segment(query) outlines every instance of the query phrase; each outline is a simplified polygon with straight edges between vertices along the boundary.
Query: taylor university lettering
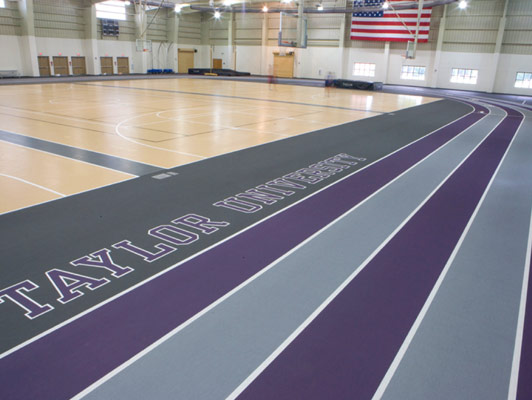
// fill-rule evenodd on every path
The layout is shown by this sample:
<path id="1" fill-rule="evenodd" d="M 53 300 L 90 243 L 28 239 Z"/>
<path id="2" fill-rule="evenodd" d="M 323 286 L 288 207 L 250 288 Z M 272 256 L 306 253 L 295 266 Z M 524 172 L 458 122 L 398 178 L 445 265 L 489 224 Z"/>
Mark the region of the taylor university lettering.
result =
<path id="1" fill-rule="evenodd" d="M 76 259 L 70 262 L 71 267 L 89 267 L 104 270 L 109 273 L 109 277 L 97 278 L 81 274 L 76 271 L 55 268 L 48 270 L 45 274 L 47 279 L 58 294 L 58 298 L 48 300 L 51 303 L 55 301 L 61 304 L 65 304 L 84 295 L 86 290 L 93 291 L 111 282 L 111 277 L 118 279 L 134 271 L 133 267 L 118 265 L 112 258 L 112 249 L 105 248 Z M 224 221 L 213 221 L 208 218 L 195 214 L 188 214 L 171 221 L 171 223 L 157 226 L 148 230 L 147 234 L 168 243 L 159 243 L 154 246 L 155 250 L 148 250 L 133 244 L 128 240 L 123 240 L 110 246 L 115 249 L 129 252 L 137 256 L 143 261 L 150 263 L 171 253 L 178 250 L 178 246 L 186 246 L 199 240 L 202 234 L 209 235 L 230 224 Z M 38 285 L 28 279 L 0 290 L 0 304 L 9 301 L 17 305 L 28 319 L 34 319 L 55 309 L 52 305 L 48 303 L 41 304 L 35 300 L 30 292 L 37 291 Z"/>
<path id="2" fill-rule="evenodd" d="M 254 213 L 262 209 L 264 205 L 271 205 L 285 198 L 294 194 L 296 190 L 303 190 L 307 188 L 306 184 L 313 185 L 324 180 L 353 166 L 358 164 L 358 161 L 365 161 L 365 158 L 354 157 L 344 153 L 342 153 L 319 162 L 310 166 L 288 174 L 257 186 L 213 204 L 214 206 L 226 208 L 243 213 Z"/>

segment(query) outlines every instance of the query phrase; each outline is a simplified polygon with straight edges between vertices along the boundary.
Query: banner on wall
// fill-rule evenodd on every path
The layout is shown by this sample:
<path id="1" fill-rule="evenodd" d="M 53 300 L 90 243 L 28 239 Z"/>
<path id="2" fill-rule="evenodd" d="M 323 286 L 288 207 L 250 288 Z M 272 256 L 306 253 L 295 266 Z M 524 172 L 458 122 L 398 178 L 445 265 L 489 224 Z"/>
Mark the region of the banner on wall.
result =
<path id="1" fill-rule="evenodd" d="M 384 0 L 355 0 L 353 8 L 370 7 L 375 7 L 375 10 L 366 10 L 352 13 L 351 33 L 350 38 L 354 40 L 388 41 L 405 42 L 412 41 L 415 39 L 416 27 L 418 20 L 418 9 L 395 10 L 394 3 L 402 2 L 399 0 L 387 0 L 388 8 L 383 9 Z M 419 26 L 418 42 L 427 42 L 430 28 L 430 20 L 432 8 L 423 8 L 420 19 Z"/>

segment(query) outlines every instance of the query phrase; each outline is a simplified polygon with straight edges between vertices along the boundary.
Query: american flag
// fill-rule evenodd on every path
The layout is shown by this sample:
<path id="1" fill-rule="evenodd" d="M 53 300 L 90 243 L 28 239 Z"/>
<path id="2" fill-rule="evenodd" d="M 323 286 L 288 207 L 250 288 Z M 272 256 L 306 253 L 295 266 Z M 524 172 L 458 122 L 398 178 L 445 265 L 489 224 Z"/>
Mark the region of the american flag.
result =
<path id="1" fill-rule="evenodd" d="M 393 41 L 402 42 L 414 41 L 416 30 L 418 8 L 393 11 L 393 5 L 402 0 L 388 0 L 389 8 L 385 10 L 381 8 L 385 0 L 354 0 L 354 8 L 359 7 L 375 6 L 375 11 L 368 11 L 356 12 L 352 14 L 351 35 L 351 40 Z M 431 8 L 423 8 L 421 13 L 418 42 L 427 42 L 430 28 Z"/>

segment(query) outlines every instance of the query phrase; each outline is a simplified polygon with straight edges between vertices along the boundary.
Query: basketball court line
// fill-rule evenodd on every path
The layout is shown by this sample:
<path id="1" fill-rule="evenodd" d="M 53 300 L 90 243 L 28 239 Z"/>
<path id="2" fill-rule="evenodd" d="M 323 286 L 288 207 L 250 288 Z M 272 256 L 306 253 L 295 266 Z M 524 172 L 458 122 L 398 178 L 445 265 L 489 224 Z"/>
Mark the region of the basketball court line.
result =
<path id="1" fill-rule="evenodd" d="M 41 151 L 66 158 L 83 162 L 112 170 L 138 176 L 149 174 L 160 170 L 162 168 L 147 164 L 125 159 L 125 158 L 114 156 L 73 146 L 62 144 L 17 133 L 10 132 L 0 129 L 0 140 L 23 147 Z"/>
<path id="2" fill-rule="evenodd" d="M 74 125 L 69 125 L 57 122 L 49 121 L 30 117 L 24 116 L 20 116 L 4 113 L 0 113 L 1 114 L 16 118 L 33 121 L 41 122 L 49 124 L 54 125 L 60 126 L 68 128 L 81 129 L 94 132 L 110 135 L 112 135 L 112 133 L 101 130 L 90 128 L 82 127 Z M 92 123 L 98 123 L 100 122 L 96 122 L 90 121 Z M 114 125 L 112 124 L 107 124 L 110 125 Z"/>
<path id="3" fill-rule="evenodd" d="M 31 205 L 18 208 L 8 211 L 0 213 L 0 216 L 25 209 L 30 208 L 34 206 L 51 202 L 55 201 L 58 199 L 53 199 L 42 202 L 38 202 Z M 283 137 L 267 142 L 268 143 L 273 143 L 278 141 L 285 140 L 295 137 L 312 133 L 318 130 L 311 130 L 313 131 L 304 132 L 286 137 Z M 102 188 L 114 185 L 120 182 L 110 184 L 101 186 L 97 188 L 87 190 L 77 193 L 78 194 L 88 192 Z M 168 169 L 174 168 L 178 166 L 182 166 L 192 164 L 202 160 L 196 160 L 181 164 L 176 164 Z M 223 155 L 230 154 L 244 150 L 242 149 L 237 149 L 217 155 L 211 157 L 217 157 Z M 328 128 L 338 127 L 355 121 L 348 122 L 350 121 L 331 126 Z M 253 146 L 247 146 L 246 149 L 254 148 L 267 143 L 259 143 L 261 144 L 251 145 Z M 466 114 L 453 121 L 449 122 L 446 126 L 469 114 Z M 407 110 L 405 109 L 416 107 L 416 105 L 411 106 L 403 108 L 402 110 Z M 374 116 L 367 117 L 363 119 L 373 118 L 379 115 Z M 67 197 L 77 195 L 75 194 L 64 196 Z M 394 113 L 389 113 L 392 115 Z M 1 354 L 0 358 L 2 358 Z"/>
<path id="4" fill-rule="evenodd" d="M 228 129 L 237 130 L 244 130 L 257 133 L 257 130 L 243 127 L 251 125 L 255 125 L 263 123 L 267 123 L 277 121 L 290 120 L 308 122 L 325 126 L 317 129 L 323 129 L 335 126 L 337 125 L 330 125 L 326 122 L 316 121 L 298 118 L 296 117 L 315 114 L 322 111 L 315 111 L 302 114 L 297 114 L 292 117 L 283 117 L 257 121 L 240 125 L 231 126 L 195 121 L 190 121 L 188 118 L 178 117 L 165 118 L 160 116 L 161 112 L 155 114 L 163 121 L 155 121 L 133 125 L 128 125 L 127 128 L 133 128 L 137 127 L 142 128 L 149 125 L 159 124 L 168 121 L 176 121 L 185 122 L 203 125 L 207 125 L 222 128 L 209 131 L 196 133 L 187 135 L 188 134 L 175 134 L 181 137 L 192 137 L 215 132 L 219 130 L 224 130 Z M 289 137 L 293 135 L 276 132 L 260 130 L 259 133 L 261 133 Z M 147 129 L 157 132 L 172 134 L 174 132 L 155 129 Z M 174 138 L 155 141 L 151 142 L 158 143 L 165 142 L 177 139 L 178 137 Z M 194 117 L 203 116 L 212 116 L 212 113 L 205 113 L 201 114 L 193 114 Z M 250 112 L 243 112 L 239 111 L 234 111 L 240 114 L 255 115 Z M 347 121 L 346 123 L 357 121 L 356 120 Z M 149 140 L 140 138 L 135 138 L 139 140 Z M 175 110 L 166 110 L 165 112 L 170 112 Z"/>
<path id="5" fill-rule="evenodd" d="M 116 86 L 97 84 L 78 84 L 84 86 L 97 86 L 116 89 L 122 89 L 137 90 L 170 93 L 174 93 L 221 98 L 226 98 L 253 101 L 259 101 L 283 104 L 300 105 L 305 106 L 318 107 L 330 109 L 336 109 L 354 111 L 360 111 L 369 112 L 377 114 L 388 114 L 389 112 L 369 110 L 367 109 L 360 109 L 347 107 L 313 104 L 309 103 L 293 102 L 281 100 L 267 99 L 225 95 L 208 93 L 192 92 L 173 90 L 144 88 L 125 86 Z"/>
<path id="6" fill-rule="evenodd" d="M 68 195 L 53 190 L 37 184 L 26 180 L 21 178 L 6 174 L 0 172 L 0 176 L 2 176 L 19 181 L 49 192 L 53 193 L 62 197 L 66 197 Z M 6 214 L 4 213 L 0 213 L 0 215 Z M 53 200 L 49 200 L 51 201 L 55 200 L 54 198 Z"/>
<path id="7" fill-rule="evenodd" d="M 52 155 L 61 158 L 71 161 L 78 162 L 89 165 L 95 167 L 104 169 L 109 171 L 122 173 L 131 177 L 131 178 L 124 180 L 130 180 L 128 179 L 139 177 L 135 175 L 128 172 L 119 171 L 112 168 L 107 167 L 103 165 L 95 164 L 81 159 L 73 158 L 59 154 L 46 150 L 38 148 L 31 147 L 17 143 L 11 142 L 11 141 L 0 138 L 1 141 L 5 142 L 10 144 L 24 149 L 28 149 L 43 153 Z M 0 129 L 0 133 L 2 132 Z"/>
<path id="8" fill-rule="evenodd" d="M 50 116 L 64 119 L 68 120 L 79 121 L 100 125 L 107 125 L 112 127 L 115 124 L 95 120 L 91 119 L 76 117 L 71 117 L 64 115 L 51 112 L 45 112 L 28 109 L 17 107 L 2 105 L 0 105 L 0 108 L 4 108 L 24 112 L 36 114 L 40 114 L 46 116 Z M 16 115 L 8 114 L 3 113 L 3 114 L 25 119 L 32 119 L 30 118 Z M 49 122 L 45 120 L 38 120 L 36 121 Z M 73 127 L 79 128 L 79 126 L 75 126 Z M 70 126 L 69 124 L 64 126 Z"/>
<path id="9" fill-rule="evenodd" d="M 114 300 L 157 278 L 162 275 L 188 261 L 226 242 L 234 237 L 247 231 L 259 224 L 291 208 L 313 196 L 363 170 L 391 156 L 431 135 L 437 131 L 446 127 L 474 113 L 475 109 L 472 107 L 471 111 L 439 127 L 419 138 L 407 144 L 363 167 L 328 185 L 304 197 L 290 205 L 281 209 L 225 238 L 218 242 L 166 268 L 144 280 L 105 300 L 66 320 L 12 348 L 0 354 L 1 359 L 30 344 L 97 309 Z M 262 145 L 249 146 L 249 148 L 257 147 Z M 305 132 L 300 135 L 305 135 L 312 132 Z M 234 153 L 241 150 L 237 150 L 226 154 Z M 194 161 L 186 165 L 198 162 L 200 161 Z M 116 185 L 118 183 L 114 183 L 106 186 Z M 287 140 L 282 138 L 275 141 Z M 90 189 L 85 192 L 91 191 L 97 189 Z M 13 212 L 11 211 L 0 215 Z M 30 208 L 31 206 L 21 208 Z"/>
<path id="10" fill-rule="evenodd" d="M 115 185 L 134 179 L 139 177 L 133 176 L 131 178 L 116 182 L 100 186 L 90 189 L 85 190 L 75 193 L 63 196 L 63 198 L 66 198 L 93 191 L 108 187 Z M 0 217 L 4 215 L 9 214 L 26 209 L 34 207 L 40 205 L 48 203 L 54 202 L 61 199 L 52 199 L 46 201 L 38 202 L 27 206 L 21 207 L 15 209 L 0 213 Z M 0 353 L 0 359 L 3 357 Z"/>
<path id="11" fill-rule="evenodd" d="M 382 380 L 373 397 L 372 400 L 378 400 L 382 398 L 397 369 L 414 338 L 438 292 L 466 237 L 470 229 L 473 224 L 478 213 L 488 193 L 516 138 L 518 133 L 526 118 L 523 118 L 516 132 L 485 189 L 483 194 L 476 207 L 450 256 L 422 308 L 395 357 L 386 374 Z"/>
<path id="12" fill-rule="evenodd" d="M 177 150 L 168 149 L 160 147 L 150 145 L 145 143 L 141 143 L 137 141 L 126 136 L 120 132 L 120 127 L 125 123 L 136 118 L 155 114 L 159 111 L 151 112 L 150 113 L 142 114 L 124 119 L 115 125 L 115 131 L 117 135 L 125 140 L 138 145 L 158 150 L 184 155 L 194 157 L 200 159 L 204 159 L 208 157 L 202 156 L 185 152 L 181 152 Z M 143 138 L 138 140 L 144 140 Z"/>

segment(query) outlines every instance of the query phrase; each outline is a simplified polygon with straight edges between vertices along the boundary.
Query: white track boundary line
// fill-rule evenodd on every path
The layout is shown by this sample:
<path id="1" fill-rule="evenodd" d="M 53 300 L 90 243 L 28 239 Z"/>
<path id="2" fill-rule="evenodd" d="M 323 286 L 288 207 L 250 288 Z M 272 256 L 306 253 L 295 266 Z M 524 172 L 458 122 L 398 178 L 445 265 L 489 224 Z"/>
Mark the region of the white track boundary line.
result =
<path id="1" fill-rule="evenodd" d="M 411 170 L 431 156 L 440 149 L 446 146 L 471 128 L 481 120 L 479 120 L 467 128 L 455 137 L 426 156 L 422 159 L 376 191 L 358 204 L 347 211 L 300 243 L 283 255 L 227 293 L 162 337 L 158 340 L 116 368 L 72 398 L 72 400 L 78 400 L 85 396 L 109 380 L 132 364 L 181 331 L 211 310 L 271 269 L 280 262 L 285 259 L 326 230 L 375 196 Z M 354 172 L 338 181 L 339 182 L 354 174 Z"/>
<path id="2" fill-rule="evenodd" d="M 123 291 L 92 307 L 74 316 L 30 339 L 0 354 L 0 359 L 39 339 L 68 324 L 96 309 L 101 307 L 117 298 L 122 296 L 142 285 L 156 278 L 190 260 L 215 247 L 220 245 L 236 236 L 273 217 L 319 193 L 359 172 L 364 170 L 423 139 L 440 130 L 473 113 L 474 109 L 469 113 L 464 115 L 454 120 L 443 126 L 436 129 L 377 160 L 356 171 L 355 171 L 315 192 L 284 208 L 241 230 L 195 254 L 171 266 Z M 480 120 L 470 126 L 469 129 L 480 121 Z"/>
<path id="3" fill-rule="evenodd" d="M 522 346 L 524 330 L 524 325 L 526 313 L 526 307 L 527 297 L 532 255 L 532 213 L 531 211 L 527 251 L 524 269 L 520 303 L 516 333 L 514 352 L 512 362 L 512 366 L 508 394 L 508 400 L 514 400 L 517 396 L 520 362 Z"/>
<path id="4" fill-rule="evenodd" d="M 496 125 L 484 139 L 474 147 L 454 169 L 440 183 L 412 212 L 367 258 L 320 306 L 267 358 L 225 399 L 228 400 L 234 400 L 281 354 L 318 315 L 345 289 L 371 261 L 389 242 L 431 198 L 447 181 L 455 172 L 477 149 L 490 135 L 503 120 L 496 124 Z"/>
<path id="5" fill-rule="evenodd" d="M 467 235 L 486 197 L 509 151 L 512 146 L 525 119 L 523 118 L 512 139 L 485 189 L 483 194 L 477 205 L 452 253 L 428 297 L 398 352 L 395 357 L 371 400 L 378 400 L 382 398 L 397 369 L 427 313 L 439 290 Z"/>
<path id="6" fill-rule="evenodd" d="M 36 187 L 49 192 L 53 193 L 62 197 L 68 196 L 64 194 L 45 187 L 18 177 L 2 173 L 0 173 L 0 176 L 2 176 L 28 184 Z"/>

